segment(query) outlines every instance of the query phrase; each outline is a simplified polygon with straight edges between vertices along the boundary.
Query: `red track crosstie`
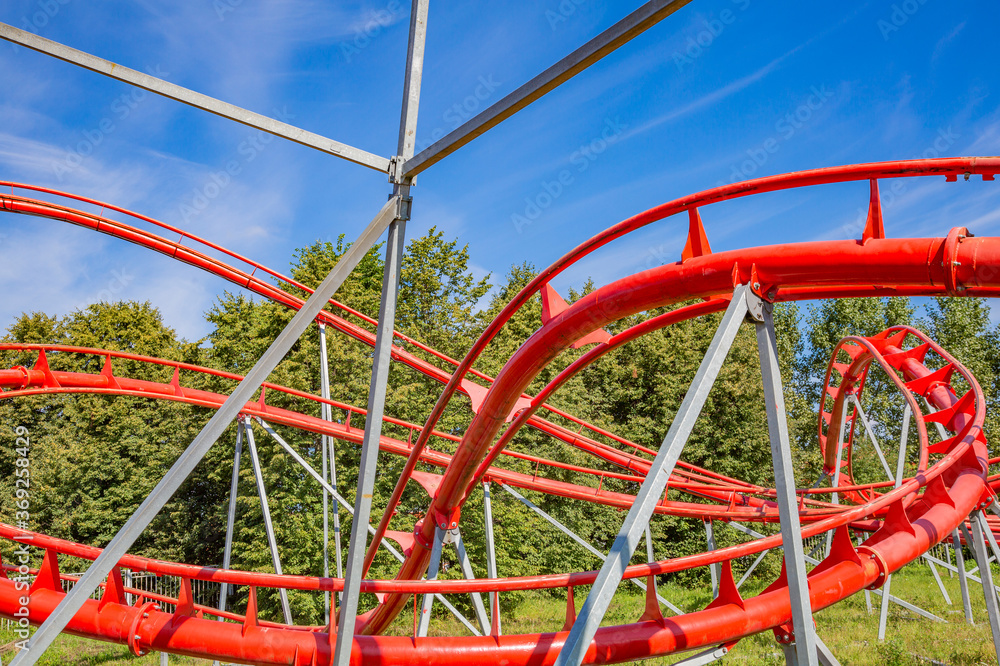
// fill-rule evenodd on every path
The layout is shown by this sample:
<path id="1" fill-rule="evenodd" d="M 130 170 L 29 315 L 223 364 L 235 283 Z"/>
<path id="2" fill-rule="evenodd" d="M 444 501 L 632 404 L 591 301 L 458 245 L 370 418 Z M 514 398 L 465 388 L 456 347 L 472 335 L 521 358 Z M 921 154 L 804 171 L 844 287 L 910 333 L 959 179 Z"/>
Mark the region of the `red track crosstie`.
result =
<path id="1" fill-rule="evenodd" d="M 413 435 L 405 439 L 382 436 L 381 449 L 408 459 L 367 557 L 369 563 L 383 535 L 399 543 L 406 556 L 394 580 L 364 580 L 361 591 L 379 594 L 380 604 L 353 626 L 355 663 L 552 663 L 566 638 L 566 629 L 532 635 L 405 637 L 383 635 L 415 594 L 484 592 L 573 587 L 592 584 L 597 572 L 554 572 L 533 577 L 424 581 L 437 520 L 458 520 L 463 504 L 481 480 L 622 508 L 630 508 L 655 452 L 560 411 L 546 402 L 567 380 L 605 354 L 649 332 L 726 308 L 735 285 L 747 284 L 771 302 L 890 295 L 1000 296 L 1000 238 L 978 238 L 963 228 L 944 230 L 940 238 L 885 238 L 877 182 L 889 178 L 978 176 L 990 181 L 1000 169 L 1000 158 L 952 158 L 857 165 L 786 174 L 720 187 L 667 203 L 608 228 L 545 269 L 508 304 L 460 361 L 397 333 L 398 339 L 429 354 L 433 363 L 394 346 L 393 359 L 445 385 L 436 406 L 423 425 L 385 419 Z M 817 419 L 826 472 L 839 472 L 838 486 L 800 490 L 803 537 L 835 530 L 831 553 L 809 573 L 809 595 L 816 611 L 884 580 L 952 532 L 973 511 L 994 498 L 984 435 L 985 399 L 976 378 L 946 350 L 915 329 L 898 326 L 874 336 L 844 338 L 831 359 Z M 250 586 L 253 601 L 258 587 L 327 591 L 343 590 L 343 579 L 244 572 L 126 557 L 119 566 L 182 578 L 178 600 L 145 595 L 130 606 L 117 568 L 107 582 L 101 600 L 89 600 L 66 628 L 77 635 L 127 644 L 137 653 L 154 650 L 253 664 L 329 664 L 332 652 L 332 627 L 291 626 L 259 620 L 254 602 L 242 617 L 195 605 L 189 582 L 195 579 Z M 663 619 L 654 596 L 636 623 L 600 629 L 586 656 L 586 663 L 621 662 L 711 645 L 727 645 L 766 630 L 787 631 L 792 612 L 783 575 L 759 595 L 742 599 L 733 582 L 730 561 L 782 545 L 780 534 L 717 550 L 627 567 L 625 577 L 635 579 L 722 563 L 720 596 L 704 609 Z M 699 208 L 757 193 L 848 181 L 871 183 L 869 222 L 861 238 L 769 246 L 711 253 Z M 0 348 L 31 353 L 33 366 L 0 369 L 3 399 L 42 394 L 102 393 L 181 402 L 211 409 L 220 407 L 227 395 L 191 388 L 190 378 L 205 373 L 237 382 L 239 377 L 210 369 L 105 350 L 11 343 Z M 70 222 L 160 252 L 295 309 L 304 301 L 269 278 L 307 292 L 307 288 L 257 263 L 180 230 L 101 202 L 16 183 L 1 183 L 0 210 Z M 512 355 L 495 379 L 472 368 L 480 353 L 517 310 L 562 271 L 606 244 L 644 226 L 686 212 L 689 240 L 681 261 L 647 270 L 603 286 L 552 316 Z M 891 483 L 858 483 L 851 469 L 857 411 L 845 406 L 850 396 L 860 397 L 869 372 L 885 374 L 911 411 L 918 434 L 918 472 L 894 489 Z M 668 482 L 690 500 L 662 500 L 654 509 L 659 514 L 761 523 L 778 521 L 775 491 L 682 463 Z M 365 410 L 335 401 L 324 401 L 345 416 L 343 425 L 317 418 L 321 398 L 269 384 L 259 400 L 245 404 L 244 413 L 280 425 L 360 443 L 363 431 L 349 426 L 349 414 Z M 31 543 L 46 552 L 30 590 L 30 622 L 42 623 L 63 597 L 58 554 L 94 560 L 100 550 L 36 534 Z M 597 343 L 533 397 L 524 391 L 564 349 L 629 315 L 669 306 L 680 307 L 611 336 L 588 338 Z M 522 427 L 534 428 L 593 457 L 596 467 L 574 466 L 507 448 Z M 427 516 L 410 536 L 392 530 L 391 517 L 407 482 L 418 480 L 429 492 Z M 319 320 L 354 339 L 374 345 L 374 319 L 334 302 L 335 313 L 323 312 Z M 474 413 L 461 436 L 435 430 L 437 421 L 456 392 L 470 396 Z M 171 381 L 155 382 L 116 373 L 116 358 L 171 368 Z M 101 373 L 59 372 L 50 361 L 61 354 L 96 356 Z M 21 606 L 15 580 L 0 578 L 0 615 L 12 618 Z M 316 407 L 311 413 L 267 405 L 267 395 L 288 392 Z M 601 487 L 605 477 L 632 483 L 633 493 L 612 492 Z M 512 472 L 504 462 L 512 458 L 531 461 L 535 474 Z M 827 439 L 846 430 L 842 461 Z M 0 537 L 24 540 L 22 530 L 0 524 Z M 574 473 L 575 483 L 547 478 L 551 469 Z M 440 475 L 412 474 L 420 462 L 440 468 Z M 862 546 L 853 545 L 848 530 L 869 534 Z M 929 424 L 941 424 L 947 437 L 928 436 Z M 103 217 L 107 209 L 130 218 L 128 223 Z M 155 601 L 177 603 L 173 614 L 158 609 Z M 448 455 L 434 447 L 445 440 L 456 452 Z M 836 490 L 847 503 L 835 504 L 827 496 Z M 601 471 L 596 463 L 616 465 L 620 472 Z M 956 393 L 957 379 L 969 390 Z"/>

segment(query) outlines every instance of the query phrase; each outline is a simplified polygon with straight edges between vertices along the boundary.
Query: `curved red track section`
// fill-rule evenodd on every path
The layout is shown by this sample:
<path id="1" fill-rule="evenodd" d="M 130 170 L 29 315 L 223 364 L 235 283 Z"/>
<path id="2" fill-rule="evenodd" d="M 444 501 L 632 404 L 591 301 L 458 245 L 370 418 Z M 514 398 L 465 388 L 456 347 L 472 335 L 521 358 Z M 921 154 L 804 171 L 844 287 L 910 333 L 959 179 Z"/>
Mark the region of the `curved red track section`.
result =
<path id="1" fill-rule="evenodd" d="M 605 353 L 653 329 L 724 308 L 735 283 L 759 285 L 759 291 L 774 301 L 895 294 L 996 296 L 1000 291 L 1000 238 L 974 238 L 961 228 L 940 239 L 885 239 L 879 211 L 861 240 L 816 242 L 707 254 L 689 251 L 683 260 L 631 276 L 596 290 L 544 324 L 510 359 L 495 380 L 476 372 L 473 377 L 491 383 L 451 458 L 428 448 L 437 419 L 455 391 L 471 392 L 467 376 L 480 352 L 515 311 L 555 275 L 599 247 L 635 229 L 678 212 L 689 211 L 692 239 L 702 232 L 697 207 L 758 192 L 852 180 L 870 180 L 876 203 L 878 178 L 978 174 L 988 181 L 1000 170 L 999 158 L 959 158 L 851 166 L 790 174 L 722 187 L 666 204 L 608 229 L 557 261 L 517 295 L 460 362 L 435 354 L 446 370 L 394 348 L 394 358 L 447 384 L 425 426 L 397 423 L 418 434 L 413 444 L 383 437 L 381 448 L 409 458 L 395 498 L 418 460 L 445 468 L 428 508 L 428 516 L 454 516 L 481 477 L 583 500 L 628 507 L 633 497 L 504 470 L 506 450 L 517 430 L 527 424 L 624 469 L 618 477 L 641 482 L 652 452 L 576 420 L 594 436 L 582 436 L 535 415 L 540 408 L 568 418 L 543 402 L 571 376 Z M 914 412 L 920 432 L 920 473 L 892 491 L 883 484 L 853 484 L 849 469 L 838 488 L 857 504 L 838 506 L 816 499 L 805 499 L 802 514 L 806 536 L 836 528 L 835 548 L 808 576 L 814 611 L 881 581 L 946 536 L 991 494 L 986 483 L 989 460 L 983 435 L 984 399 L 976 379 L 948 353 L 913 329 L 899 328 L 868 338 L 845 339 L 838 348 L 851 362 L 832 361 L 820 418 L 821 439 L 839 425 L 838 409 L 847 395 L 863 390 L 865 374 L 876 369 L 890 377 Z M 238 624 L 211 621 L 182 594 L 176 614 L 125 605 L 121 582 L 113 573 L 101 601 L 89 601 L 67 628 L 74 633 L 150 649 L 259 664 L 327 664 L 331 658 L 328 628 L 261 626 L 253 608 Z M 572 587 L 593 581 L 596 571 L 471 581 L 423 581 L 434 523 L 424 520 L 395 581 L 365 581 L 363 590 L 387 595 L 355 635 L 355 663 L 546 663 L 555 659 L 566 633 L 513 636 L 410 638 L 379 636 L 415 592 L 455 592 Z M 747 600 L 728 592 L 700 612 L 599 630 L 586 662 L 617 662 L 732 641 L 789 623 L 788 589 L 781 578 L 759 595 Z M 147 359 L 136 359 L 175 367 L 173 381 L 159 384 L 115 375 L 112 352 L 48 347 L 49 353 L 95 353 L 109 358 L 102 374 L 55 373 L 42 352 L 33 367 L 0 371 L 4 397 L 57 392 L 97 392 L 147 396 L 216 408 L 226 396 L 184 388 L 180 373 L 215 371 Z M 79 224 L 171 255 L 295 308 L 303 302 L 296 296 L 253 276 L 257 270 L 280 276 L 218 247 L 206 246 L 253 267 L 250 272 L 128 224 L 15 194 L 0 196 L 0 208 Z M 769 490 L 687 466 L 670 479 L 672 487 L 716 503 L 663 502 L 658 513 L 761 520 L 777 518 Z M 524 396 L 523 390 L 562 350 L 599 328 L 634 313 L 697 299 L 705 302 L 675 310 L 601 342 L 552 381 L 537 397 Z M 316 590 L 341 589 L 341 580 L 222 571 L 127 557 L 121 565 L 180 576 L 250 585 Z M 42 622 L 62 597 L 56 552 L 93 559 L 97 550 L 37 535 L 35 543 L 47 549 L 45 562 L 31 589 L 31 621 Z M 634 578 L 723 562 L 780 545 L 780 535 L 716 551 L 629 567 L 625 576 Z M 361 432 L 267 405 L 263 397 L 245 409 L 272 422 L 357 441 Z M 375 336 L 361 325 L 324 312 L 328 324 L 363 342 Z M 19 604 L 14 582 L 0 580 L 0 615 L 12 616 Z M 848 525 L 873 532 L 863 546 L 855 550 L 846 532 Z M 941 422 L 951 437 L 931 444 L 926 423 Z M 949 372 L 931 371 L 923 360 L 928 353 L 938 357 Z M 951 376 L 961 377 L 970 390 L 959 397 L 951 387 Z M 917 398 L 926 399 L 936 411 L 921 411 Z M 0 534 L 13 539 L 20 531 L 3 526 Z M 539 466 L 558 467 L 560 463 L 529 458 Z M 596 477 L 597 471 L 578 467 L 572 472 Z M 833 491 L 827 487 L 807 494 L 812 497 Z M 836 463 L 826 446 L 827 468 Z M 337 403 L 337 409 L 362 411 Z M 379 531 L 389 533 L 386 518 Z M 345 309 L 345 316 L 364 317 Z"/>

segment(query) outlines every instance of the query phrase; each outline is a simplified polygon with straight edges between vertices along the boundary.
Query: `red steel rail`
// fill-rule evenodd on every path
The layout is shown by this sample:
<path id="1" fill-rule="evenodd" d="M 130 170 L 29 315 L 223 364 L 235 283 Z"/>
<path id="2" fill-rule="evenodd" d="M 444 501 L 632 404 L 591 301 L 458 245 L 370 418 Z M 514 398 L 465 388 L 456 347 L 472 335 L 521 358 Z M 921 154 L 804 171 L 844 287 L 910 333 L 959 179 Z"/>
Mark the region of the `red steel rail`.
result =
<path id="1" fill-rule="evenodd" d="M 393 357 L 447 385 L 423 428 L 396 422 L 418 433 L 414 444 L 383 437 L 381 447 L 409 458 L 378 532 L 386 534 L 395 503 L 418 460 L 440 465 L 445 471 L 395 580 L 363 582 L 363 591 L 383 594 L 379 606 L 360 621 L 352 658 L 358 663 L 542 663 L 555 658 L 566 633 L 513 636 L 412 638 L 379 636 L 415 593 L 536 589 L 589 584 L 596 571 L 474 581 L 422 581 L 435 523 L 456 522 L 471 488 L 484 477 L 545 492 L 626 507 L 632 496 L 512 472 L 496 464 L 519 429 L 529 424 L 626 471 L 618 476 L 639 482 L 648 466 L 649 451 L 543 404 L 568 378 L 614 348 L 657 328 L 722 309 L 734 284 L 748 284 L 770 301 L 891 295 L 1000 295 L 1000 238 L 974 238 L 961 227 L 941 239 L 885 239 L 876 183 L 881 178 L 944 175 L 949 181 L 977 173 L 989 181 L 1000 169 L 1000 158 L 952 158 L 837 167 L 764 178 L 714 189 L 660 206 L 612 227 L 576 248 L 543 272 L 510 302 L 460 362 L 432 353 L 453 368 L 445 371 L 395 347 Z M 838 407 L 849 393 L 862 391 L 866 372 L 878 365 L 909 403 L 919 430 L 920 474 L 883 493 L 884 484 L 855 484 L 849 465 L 837 489 L 857 504 L 840 506 L 804 499 L 802 513 L 805 537 L 836 529 L 832 554 L 808 575 L 814 611 L 885 580 L 885 576 L 917 557 L 993 497 L 986 483 L 989 460 L 982 432 L 986 404 L 976 379 L 943 349 L 911 328 L 896 328 L 870 338 L 849 338 L 839 345 L 827 381 L 834 407 L 820 414 L 821 442 L 838 422 Z M 479 354 L 511 316 L 558 273 L 608 242 L 659 219 L 684 211 L 689 212 L 689 244 L 682 261 L 648 270 L 604 286 L 548 320 L 509 360 L 496 378 L 474 375 L 490 383 L 452 457 L 425 448 L 449 399 L 461 389 Z M 253 606 L 241 625 L 203 619 L 182 594 L 176 613 L 124 606 L 120 582 L 112 574 L 101 601 L 89 601 L 67 628 L 72 632 L 150 649 L 262 664 L 328 664 L 331 631 L 278 626 L 261 629 Z M 711 254 L 697 210 L 701 206 L 760 192 L 852 180 L 871 181 L 869 222 L 861 239 L 762 247 Z M 706 609 L 663 620 L 651 607 L 638 623 L 600 629 L 585 661 L 618 662 L 727 642 L 790 623 L 787 585 L 781 577 L 761 594 L 746 600 L 725 583 L 719 598 Z M 51 393 L 97 392 L 147 396 L 215 407 L 225 396 L 181 387 L 177 363 L 172 383 L 160 384 L 113 375 L 110 359 L 101 375 L 53 372 L 42 354 L 34 367 L 0 371 L 6 397 Z M 52 217 L 114 235 L 198 266 L 296 309 L 301 299 L 228 264 L 123 223 L 15 195 L 0 197 L 2 210 Z M 719 504 L 661 502 L 658 513 L 746 520 L 777 518 L 770 491 L 689 466 L 678 470 L 670 485 Z M 704 302 L 674 310 L 603 341 L 565 370 L 533 399 L 522 392 L 561 351 L 596 330 L 629 315 L 700 299 Z M 213 570 L 126 557 L 122 565 L 235 584 L 321 590 L 341 589 L 343 581 Z M 93 559 L 98 550 L 36 535 L 47 555 L 30 591 L 32 622 L 44 620 L 61 598 L 57 552 Z M 632 578 L 722 563 L 731 583 L 730 560 L 781 545 L 778 534 L 729 548 L 629 567 L 625 576 Z M 266 405 L 263 398 L 245 409 L 278 423 L 359 442 L 360 432 L 313 417 Z M 542 407 L 632 451 L 630 453 L 534 416 Z M 18 602 L 15 582 L 0 580 L 0 614 L 12 616 Z M 325 322 L 361 341 L 373 336 L 368 330 L 325 312 Z M 926 423 L 940 422 L 952 436 L 930 445 Z M 846 532 L 848 525 L 873 532 L 856 550 Z M 945 368 L 933 372 L 922 363 L 929 351 L 943 359 Z M 958 397 L 951 387 L 951 377 L 960 376 L 970 391 Z M 20 531 L 0 526 L 0 536 L 15 538 Z M 924 414 L 916 398 L 925 399 L 936 411 Z M 852 360 L 843 368 L 836 358 L 841 350 Z M 206 243 L 210 247 L 258 268 L 256 264 Z M 749 507 L 734 502 L 738 494 L 753 501 Z M 576 467 L 571 472 L 594 475 L 598 470 Z M 825 446 L 827 470 L 833 463 Z M 534 459 L 550 467 L 561 463 Z"/>

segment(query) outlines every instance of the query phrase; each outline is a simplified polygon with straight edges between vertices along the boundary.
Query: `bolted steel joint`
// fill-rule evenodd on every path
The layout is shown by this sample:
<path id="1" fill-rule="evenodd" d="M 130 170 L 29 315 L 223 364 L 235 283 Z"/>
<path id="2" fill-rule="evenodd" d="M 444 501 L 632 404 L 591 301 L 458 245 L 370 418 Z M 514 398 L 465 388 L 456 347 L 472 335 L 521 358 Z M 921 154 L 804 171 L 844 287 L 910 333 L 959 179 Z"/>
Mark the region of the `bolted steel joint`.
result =
<path id="1" fill-rule="evenodd" d="M 765 308 L 773 308 L 772 304 L 766 302 L 750 289 L 745 290 L 745 297 L 748 309 L 747 314 L 747 320 L 757 323 L 763 323 Z"/>

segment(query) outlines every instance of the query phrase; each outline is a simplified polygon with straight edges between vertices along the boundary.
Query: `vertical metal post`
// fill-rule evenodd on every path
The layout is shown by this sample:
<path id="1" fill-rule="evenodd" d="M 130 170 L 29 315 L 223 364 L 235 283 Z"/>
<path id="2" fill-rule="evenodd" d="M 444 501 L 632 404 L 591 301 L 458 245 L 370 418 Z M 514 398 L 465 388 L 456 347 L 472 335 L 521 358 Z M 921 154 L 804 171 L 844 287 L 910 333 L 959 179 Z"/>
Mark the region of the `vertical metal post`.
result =
<path id="1" fill-rule="evenodd" d="M 133 586 L 132 573 L 131 569 L 123 569 L 123 582 L 126 588 L 130 588 Z M 130 606 L 134 604 L 134 596 L 130 593 L 126 593 L 126 603 Z"/>
<path id="2" fill-rule="evenodd" d="M 324 480 L 329 482 L 333 489 L 337 489 L 334 439 L 326 435 L 322 435 L 322 475 Z M 325 331 L 325 325 L 321 321 L 319 325 L 320 353 L 321 396 L 325 401 L 330 399 L 329 367 Z M 337 578 L 343 578 L 342 565 L 339 505 L 335 501 L 333 514 L 336 568 Z M 324 577 L 330 577 L 329 554 L 328 496 L 323 492 L 323 526 L 324 534 L 323 541 Z M 321 407 L 321 418 L 332 423 L 332 407 L 324 402 Z M 330 595 L 328 591 L 325 595 L 325 619 L 329 623 Z"/>
<path id="3" fill-rule="evenodd" d="M 971 608 L 970 597 L 964 557 L 960 537 L 956 528 L 952 533 L 952 537 L 956 558 L 956 568 L 958 569 L 959 581 L 966 621 L 969 625 L 974 625 L 974 621 Z"/>
<path id="4" fill-rule="evenodd" d="M 236 513 L 236 503 L 238 492 L 238 486 L 242 447 L 243 432 L 244 426 L 241 417 L 237 422 L 237 434 L 231 483 L 224 552 L 222 568 L 229 569 L 231 564 L 232 543 Z M 226 611 L 228 592 L 228 584 L 224 582 L 220 584 L 220 593 L 218 610 Z M 220 616 L 219 621 L 224 620 Z"/>
<path id="5" fill-rule="evenodd" d="M 389 226 L 382 294 L 366 420 L 344 590 L 339 619 L 339 627 L 354 628 L 360 593 L 375 478 L 395 320 L 396 300 L 399 283 L 406 223 L 410 214 L 410 180 L 395 182 L 393 194 L 401 199 L 401 206 L 396 218 Z M 397 166 L 414 154 L 429 0 L 412 0 L 407 56 L 398 142 Z M 353 639 L 353 629 L 344 629 L 338 633 L 333 663 L 337 666 L 348 666 Z"/>
<path id="6" fill-rule="evenodd" d="M 984 531 L 990 529 L 981 510 L 976 510 L 971 515 L 973 551 L 980 566 L 981 574 L 981 579 L 996 655 L 1000 662 L 1000 609 L 998 609 L 997 597 L 993 584 L 992 570 L 987 560 L 987 554 Z"/>
<path id="7" fill-rule="evenodd" d="M 647 555 L 647 562 L 651 563 L 655 561 L 655 557 L 651 533 L 649 526 L 647 525 L 645 531 Z M 650 578 L 652 582 L 654 595 L 657 594 L 657 585 L 655 576 L 651 576 Z"/>
<path id="8" fill-rule="evenodd" d="M 450 531 L 452 542 L 456 550 L 464 577 L 468 580 L 474 580 L 475 576 L 463 542 L 459 528 L 455 528 Z M 489 617 L 487 616 L 481 594 L 478 592 L 471 592 L 470 596 L 475 612 L 481 628 L 484 635 L 488 635 L 490 630 L 490 624 Z"/>
<path id="9" fill-rule="evenodd" d="M 709 519 L 704 521 L 706 535 L 707 547 L 708 551 L 713 551 L 716 549 L 714 537 L 713 522 Z M 719 588 L 719 564 L 713 564 L 709 566 L 711 578 L 712 591 L 713 597 L 718 596 Z"/>
<path id="10" fill-rule="evenodd" d="M 273 528 L 269 506 L 260 463 L 251 424 L 248 418 L 244 416 L 243 421 L 249 449 L 263 516 L 266 533 L 276 574 L 283 575 L 275 534 Z M 279 592 L 283 614 L 286 624 L 292 624 L 292 618 L 286 590 L 280 587 Z"/>
<path id="11" fill-rule="evenodd" d="M 168 666 L 169 662 L 168 658 L 168 654 L 166 653 L 161 652 L 160 655 L 160 666 Z"/>
<path id="12" fill-rule="evenodd" d="M 890 593 L 892 578 L 890 574 L 886 579 L 885 583 L 882 589 L 882 594 L 880 608 L 878 631 L 878 640 L 882 642 L 885 638 L 888 606 L 890 599 Z"/>
<path id="13" fill-rule="evenodd" d="M 767 412 L 769 431 L 775 474 L 775 483 L 792 616 L 798 665 L 817 666 L 817 646 L 807 580 L 789 438 L 772 312 L 774 305 L 760 301 L 748 291 L 748 297 L 751 301 L 750 314 L 757 320 L 753 299 L 761 303 L 761 321 L 756 322 L 756 330 Z"/>
<path id="14" fill-rule="evenodd" d="M 901 485 L 906 457 L 906 449 L 911 413 L 911 408 L 907 404 L 903 414 L 902 427 L 893 489 L 897 488 Z M 879 641 L 884 641 L 887 625 L 887 616 L 892 578 L 891 574 L 886 577 L 881 599 L 877 637 Z M 865 426 L 874 442 L 874 437 L 871 433 L 867 420 L 864 420 Z M 862 414 L 860 404 L 855 397 L 859 414 Z M 938 577 L 935 569 L 934 576 Z"/>
<path id="15" fill-rule="evenodd" d="M 483 481 L 484 497 L 484 525 L 487 550 L 487 566 L 488 578 L 493 579 L 498 578 L 493 526 L 490 485 L 489 481 Z M 491 632 L 497 636 L 501 635 L 501 622 L 499 604 L 499 592 L 490 592 L 491 613 Z"/>
<path id="16" fill-rule="evenodd" d="M 640 538 L 666 488 L 670 475 L 691 432 L 747 312 L 747 288 L 741 285 L 734 290 L 732 300 L 726 311 L 695 377 L 642 484 L 634 502 L 592 587 L 555 663 L 556 666 L 579 666 L 605 614 Z"/>
<path id="17" fill-rule="evenodd" d="M 435 580 L 438 574 L 442 552 L 445 533 L 440 527 L 436 527 L 431 557 L 428 570 L 426 577 L 427 580 Z M 418 637 L 426 636 L 429 625 L 430 615 L 435 594 L 425 594 L 422 603 L 417 633 Z"/>

